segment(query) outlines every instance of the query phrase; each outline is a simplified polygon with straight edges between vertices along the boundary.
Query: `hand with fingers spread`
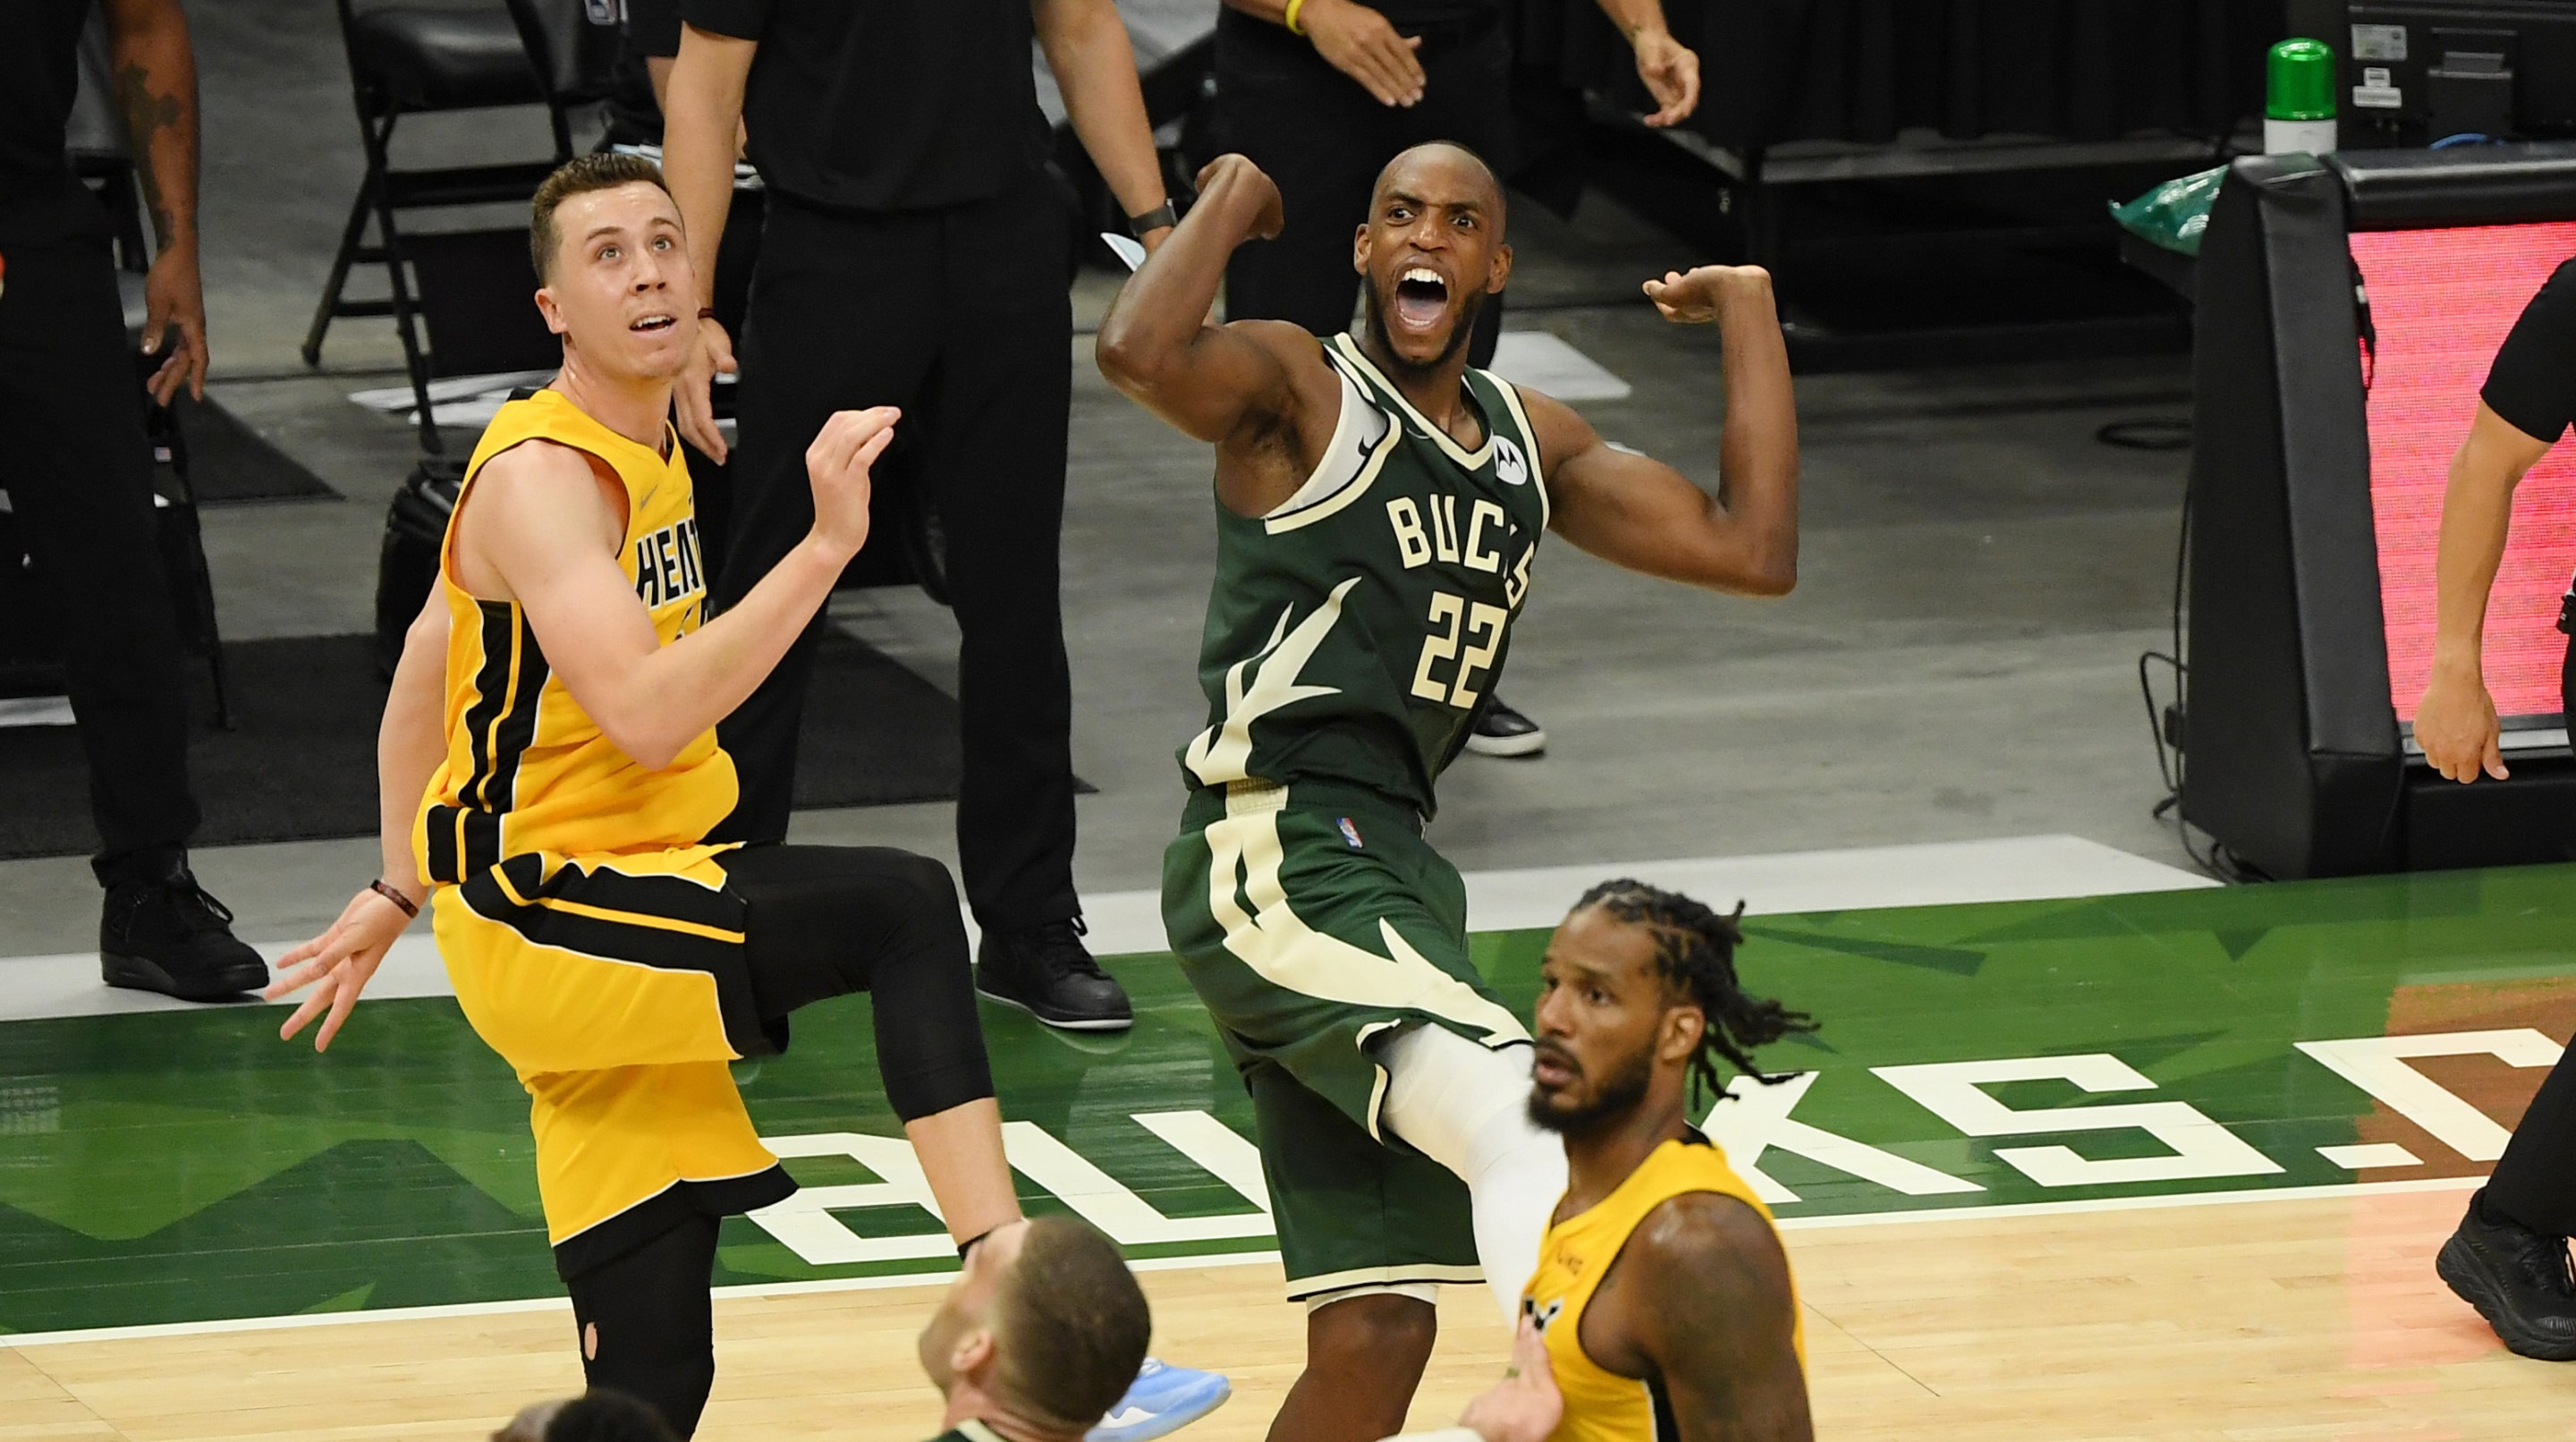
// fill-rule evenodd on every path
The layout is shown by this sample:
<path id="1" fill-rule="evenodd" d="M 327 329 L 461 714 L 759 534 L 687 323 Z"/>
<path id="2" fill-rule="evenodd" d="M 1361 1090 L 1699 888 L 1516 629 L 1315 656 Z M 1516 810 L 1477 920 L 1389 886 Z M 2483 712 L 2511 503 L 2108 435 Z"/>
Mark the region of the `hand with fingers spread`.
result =
<path id="1" fill-rule="evenodd" d="M 891 442 L 900 411 L 888 405 L 863 410 L 834 412 L 805 453 L 814 499 L 814 537 L 846 561 L 862 548 L 870 530 L 871 466 Z"/>
<path id="2" fill-rule="evenodd" d="M 1638 29 L 1631 37 L 1637 73 L 1660 108 L 1644 119 L 1647 126 L 1668 127 L 1688 117 L 1696 108 L 1700 91 L 1699 57 L 1659 25 Z"/>
<path id="3" fill-rule="evenodd" d="M 2436 662 L 2418 706 L 2412 731 L 2429 764 L 2445 778 L 2465 785 L 2484 775 L 2500 781 L 2510 776 L 2500 753 L 2500 724 L 2494 702 L 2478 668 Z"/>
<path id="4" fill-rule="evenodd" d="M 728 332 L 712 317 L 701 317 L 697 322 L 699 342 L 692 358 L 676 380 L 673 393 L 677 429 L 682 437 L 710 460 L 722 465 L 727 459 L 729 447 L 717 425 L 712 411 L 712 387 L 715 374 L 735 374 L 738 368 Z"/>
<path id="5" fill-rule="evenodd" d="M 1684 272 L 1668 272 L 1660 280 L 1647 280 L 1642 290 L 1667 320 L 1682 324 L 1700 324 L 1721 320 L 1729 304 L 1757 300 L 1768 306 L 1772 279 L 1763 267 L 1710 265 Z"/>
<path id="6" fill-rule="evenodd" d="M 1421 101 L 1426 77 L 1417 55 L 1421 38 L 1402 36 L 1382 12 L 1353 0 L 1306 0 L 1298 15 L 1299 24 L 1323 59 L 1366 89 L 1382 105 L 1407 108 Z"/>
<path id="7" fill-rule="evenodd" d="M 1520 1322 L 1514 1340 L 1512 1365 L 1503 1380 L 1471 1402 L 1461 1417 L 1459 1425 L 1477 1434 L 1483 1442 L 1541 1442 L 1555 1430 L 1564 1410 L 1563 1396 L 1555 1382 L 1542 1331 L 1526 1315 Z"/>
<path id="8" fill-rule="evenodd" d="M 414 915 L 373 886 L 356 894 L 325 933 L 290 950 L 278 960 L 279 977 L 262 995 L 273 1002 L 311 985 L 315 989 L 280 1028 L 280 1040 L 291 1040 L 318 1016 L 324 1019 L 314 1038 L 315 1051 L 325 1051 L 345 1023 L 359 996 Z"/>

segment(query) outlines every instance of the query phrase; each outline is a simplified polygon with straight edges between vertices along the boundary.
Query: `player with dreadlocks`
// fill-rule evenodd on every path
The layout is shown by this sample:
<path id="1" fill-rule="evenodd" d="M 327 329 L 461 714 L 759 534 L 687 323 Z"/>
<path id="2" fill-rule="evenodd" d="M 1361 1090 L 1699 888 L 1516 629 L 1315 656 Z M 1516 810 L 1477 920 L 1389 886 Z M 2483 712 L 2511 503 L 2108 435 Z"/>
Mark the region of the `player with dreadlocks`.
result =
<path id="1" fill-rule="evenodd" d="M 1726 1096 L 1720 1063 L 1765 1083 L 1778 1081 L 1753 1063 L 1753 1049 L 1815 1026 L 1807 1016 L 1743 991 L 1733 968 L 1741 911 L 1722 915 L 1688 897 L 1622 878 L 1590 889 L 1553 935 L 1542 968 L 1529 1118 L 1564 1138 L 1571 1182 L 1554 1212 L 1524 1301 L 1525 1321 L 1514 1374 L 1471 1406 L 1460 1429 L 1439 1436 L 1467 1442 L 1657 1442 L 1667 1439 L 1804 1442 L 1812 1438 L 1797 1303 L 1790 1269 L 1767 1210 L 1717 1147 L 1689 1124 L 1689 1094 L 1697 1084 Z"/>

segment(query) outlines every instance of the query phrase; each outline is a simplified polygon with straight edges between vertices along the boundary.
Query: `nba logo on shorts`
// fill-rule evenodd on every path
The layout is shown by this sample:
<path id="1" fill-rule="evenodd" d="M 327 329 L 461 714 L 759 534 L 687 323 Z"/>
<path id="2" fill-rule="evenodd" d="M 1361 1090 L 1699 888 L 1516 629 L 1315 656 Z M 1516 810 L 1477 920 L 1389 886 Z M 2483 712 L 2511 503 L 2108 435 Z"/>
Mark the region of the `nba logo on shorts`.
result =
<path id="1" fill-rule="evenodd" d="M 1361 849 L 1363 845 L 1362 839 L 1353 821 L 1347 817 L 1340 817 L 1338 821 L 1338 827 L 1348 846 L 1353 849 Z"/>
<path id="2" fill-rule="evenodd" d="M 1528 481 L 1528 467 L 1525 457 L 1512 439 L 1497 436 L 1496 443 L 1495 475 L 1503 484 L 1516 486 L 1524 484 Z"/>

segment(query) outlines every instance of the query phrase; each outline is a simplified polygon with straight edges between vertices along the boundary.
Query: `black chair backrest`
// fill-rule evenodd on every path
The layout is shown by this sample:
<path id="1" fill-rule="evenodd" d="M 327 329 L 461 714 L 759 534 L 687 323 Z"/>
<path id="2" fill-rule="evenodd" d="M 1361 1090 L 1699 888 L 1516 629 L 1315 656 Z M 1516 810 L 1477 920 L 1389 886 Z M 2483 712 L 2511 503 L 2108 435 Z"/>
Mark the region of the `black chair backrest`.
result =
<path id="1" fill-rule="evenodd" d="M 620 0 L 506 0 L 531 58 L 560 105 L 594 102 L 609 96 L 620 45 Z"/>

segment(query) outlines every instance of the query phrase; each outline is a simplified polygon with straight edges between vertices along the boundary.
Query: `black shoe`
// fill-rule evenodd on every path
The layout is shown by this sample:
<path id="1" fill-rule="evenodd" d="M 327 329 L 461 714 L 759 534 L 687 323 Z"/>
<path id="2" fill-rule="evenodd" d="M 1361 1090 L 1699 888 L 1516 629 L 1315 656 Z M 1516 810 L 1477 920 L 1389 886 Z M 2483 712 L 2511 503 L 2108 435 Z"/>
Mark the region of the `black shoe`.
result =
<path id="1" fill-rule="evenodd" d="M 1536 721 L 1506 704 L 1498 695 L 1489 696 L 1488 703 L 1476 718 L 1466 743 L 1466 749 L 1477 754 L 1500 757 L 1527 757 L 1542 754 L 1547 742 L 1546 732 Z"/>
<path id="2" fill-rule="evenodd" d="M 100 930 L 101 975 L 107 985 L 155 992 L 190 1001 L 220 1000 L 268 986 L 269 970 L 255 950 L 231 935 L 232 913 L 206 892 L 184 866 L 162 878 L 117 883 L 107 890 Z"/>
<path id="3" fill-rule="evenodd" d="M 1079 920 L 1070 919 L 1007 932 L 985 931 L 979 950 L 975 987 L 984 997 L 1025 1010 L 1048 1026 L 1075 1031 L 1118 1031 L 1132 1026 L 1132 1008 L 1122 987 L 1102 971 L 1080 939 L 1085 929 Z"/>
<path id="4" fill-rule="evenodd" d="M 2475 1194 L 2458 1228 L 2438 1252 L 2435 1269 L 2446 1285 L 2479 1312 L 2509 1349 L 2522 1356 L 2551 1361 L 2576 1360 L 2576 1280 L 2572 1280 L 2566 1239 L 2535 1232 L 2483 1208 L 2483 1190 Z"/>

